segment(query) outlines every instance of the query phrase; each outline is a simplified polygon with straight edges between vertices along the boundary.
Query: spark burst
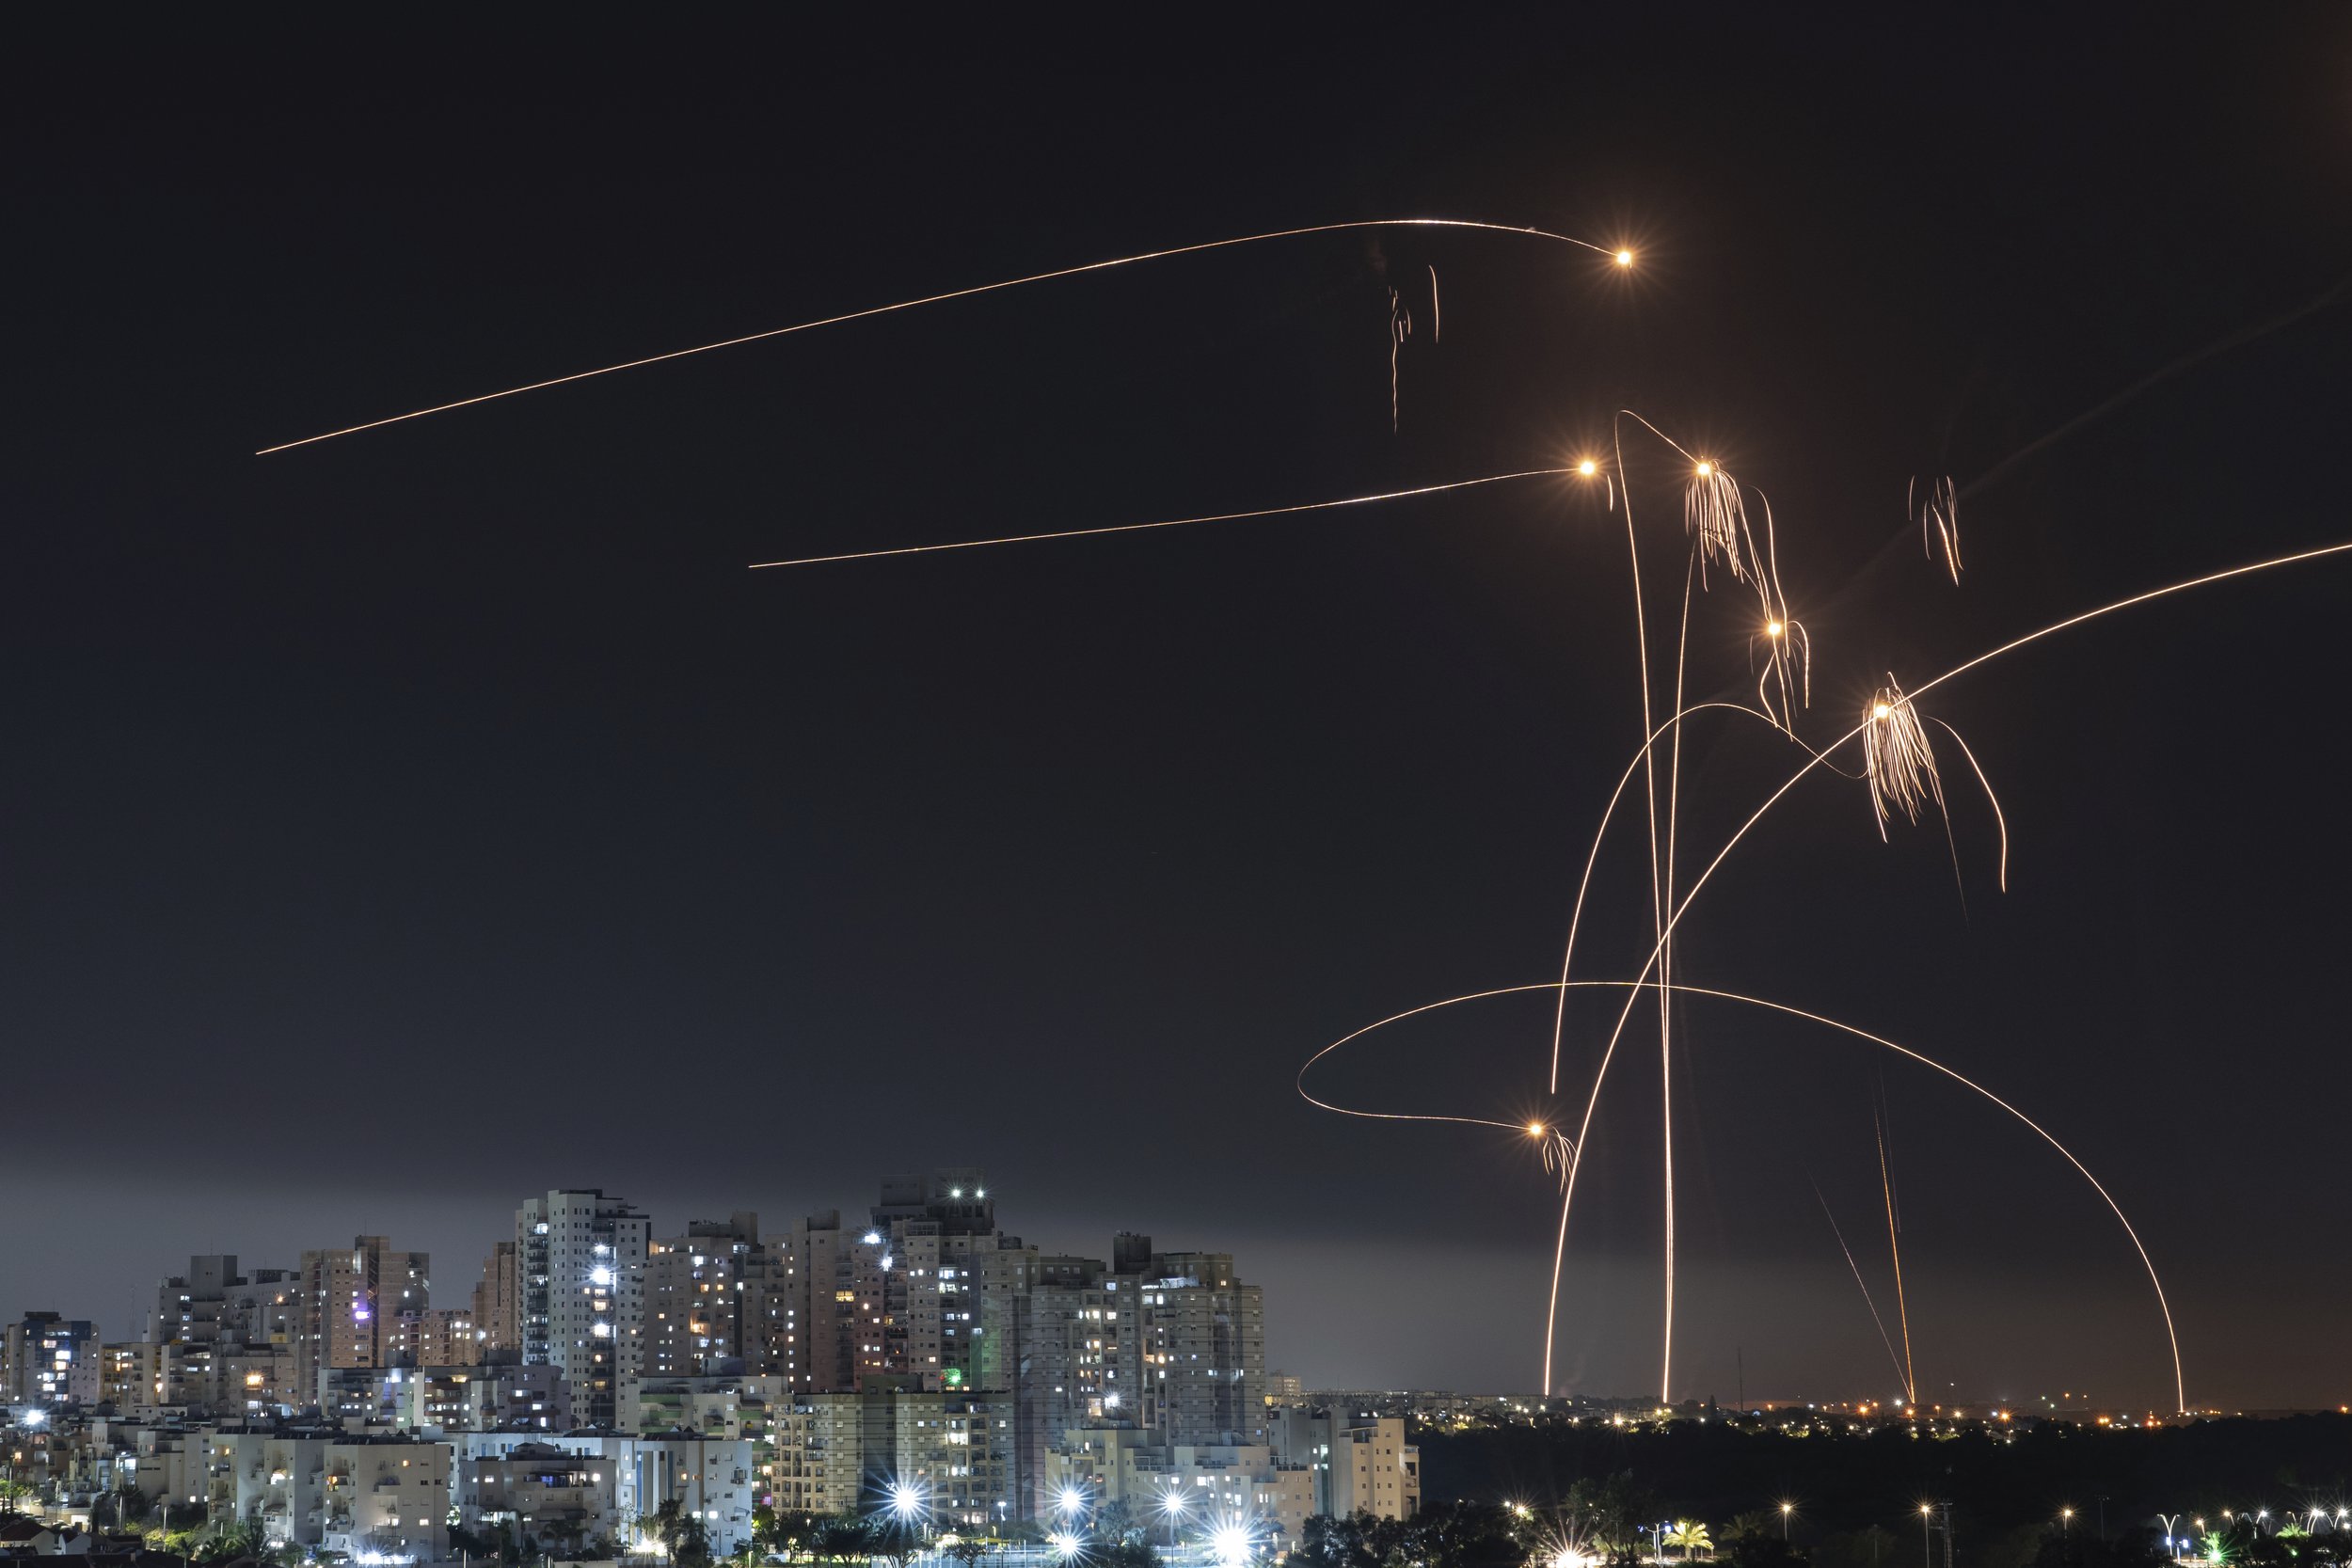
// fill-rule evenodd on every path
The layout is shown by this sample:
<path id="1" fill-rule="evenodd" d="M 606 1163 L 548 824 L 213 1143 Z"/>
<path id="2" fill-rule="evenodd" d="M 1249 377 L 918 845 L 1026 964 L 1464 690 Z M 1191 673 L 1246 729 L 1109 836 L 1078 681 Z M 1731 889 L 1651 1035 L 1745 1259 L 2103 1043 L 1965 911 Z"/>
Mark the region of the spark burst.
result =
<path id="1" fill-rule="evenodd" d="M 1892 809 L 1900 811 L 1908 821 L 1915 824 L 1921 808 L 1931 800 L 1940 814 L 1946 809 L 1941 782 L 1928 736 L 1911 700 L 1905 696 L 1890 673 L 1884 685 L 1873 694 L 1863 733 L 1865 767 L 1871 803 L 1883 840 Z"/>

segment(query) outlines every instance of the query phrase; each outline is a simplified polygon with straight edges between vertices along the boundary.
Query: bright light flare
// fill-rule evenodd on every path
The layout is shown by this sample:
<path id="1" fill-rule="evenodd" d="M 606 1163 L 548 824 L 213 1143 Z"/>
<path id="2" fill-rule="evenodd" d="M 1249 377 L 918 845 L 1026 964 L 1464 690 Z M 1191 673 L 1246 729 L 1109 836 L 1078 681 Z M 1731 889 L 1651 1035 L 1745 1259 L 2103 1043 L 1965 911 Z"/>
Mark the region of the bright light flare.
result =
<path id="1" fill-rule="evenodd" d="M 1584 458 L 1576 465 L 1576 472 L 1582 477 L 1594 477 L 1599 472 L 1599 466 L 1597 461 L 1591 458 Z"/>
<path id="2" fill-rule="evenodd" d="M 1620 248 L 1614 253 L 1613 261 L 1619 268 L 1629 268 L 1635 261 L 1635 253 L 1629 248 Z"/>
<path id="3" fill-rule="evenodd" d="M 1246 1522 L 1229 1521 L 1218 1525 L 1211 1534 L 1210 1543 L 1216 1562 L 1230 1568 L 1248 1562 L 1255 1547 L 1254 1533 Z"/>
<path id="4" fill-rule="evenodd" d="M 1082 1552 L 1082 1544 L 1077 1536 L 1068 1531 L 1058 1531 L 1048 1535 L 1048 1544 L 1057 1560 L 1066 1562 L 1075 1560 Z"/>
<path id="5" fill-rule="evenodd" d="M 902 1481 L 892 1483 L 888 1491 L 889 1510 L 895 1517 L 904 1520 L 916 1516 L 923 1511 L 924 1495 L 921 1487 L 915 1483 Z"/>
<path id="6" fill-rule="evenodd" d="M 1079 1489 L 1066 1486 L 1059 1491 L 1057 1500 L 1058 1511 L 1066 1514 L 1081 1512 L 1085 1506 L 1085 1497 Z"/>

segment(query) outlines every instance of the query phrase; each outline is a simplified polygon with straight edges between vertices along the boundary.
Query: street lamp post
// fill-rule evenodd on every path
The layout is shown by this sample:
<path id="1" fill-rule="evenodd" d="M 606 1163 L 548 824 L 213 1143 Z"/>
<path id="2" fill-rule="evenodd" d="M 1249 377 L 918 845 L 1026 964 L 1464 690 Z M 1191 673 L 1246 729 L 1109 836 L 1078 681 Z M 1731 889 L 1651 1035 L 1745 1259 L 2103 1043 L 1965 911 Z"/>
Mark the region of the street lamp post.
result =
<path id="1" fill-rule="evenodd" d="M 1791 1516 L 1793 1513 L 1793 1503 L 1784 1500 L 1778 1505 L 1784 1527 L 1784 1544 L 1788 1544 Z"/>
<path id="2" fill-rule="evenodd" d="M 1924 1502 L 1919 1505 L 1919 1513 L 1922 1520 L 1923 1533 L 1923 1568 L 1932 1568 L 1932 1504 Z"/>

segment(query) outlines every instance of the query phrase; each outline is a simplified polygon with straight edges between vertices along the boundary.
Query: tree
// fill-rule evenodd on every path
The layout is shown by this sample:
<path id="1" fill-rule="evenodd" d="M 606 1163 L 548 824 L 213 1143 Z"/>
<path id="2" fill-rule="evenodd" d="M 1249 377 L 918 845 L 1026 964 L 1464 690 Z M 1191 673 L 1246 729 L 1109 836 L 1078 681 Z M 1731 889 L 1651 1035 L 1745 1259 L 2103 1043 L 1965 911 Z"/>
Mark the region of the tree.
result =
<path id="1" fill-rule="evenodd" d="M 817 1556 L 826 1560 L 842 1561 L 868 1557 L 872 1548 L 872 1530 L 863 1522 L 855 1519 L 836 1516 L 822 1521 L 811 1534 L 811 1546 Z"/>
<path id="2" fill-rule="evenodd" d="M 1639 1556 L 1639 1526 L 1656 1514 L 1648 1493 L 1636 1484 L 1630 1472 L 1622 1472 L 1603 1478 L 1581 1478 L 1571 1486 L 1566 1505 L 1571 1526 L 1605 1556 L 1619 1563 L 1631 1563 Z"/>
<path id="3" fill-rule="evenodd" d="M 1681 1548 L 1686 1561 L 1700 1550 L 1712 1555 L 1713 1542 L 1707 1526 L 1701 1522 L 1677 1520 L 1666 1535 L 1664 1544 Z"/>
<path id="4" fill-rule="evenodd" d="M 967 1535 L 957 1535 L 949 1539 L 943 1546 L 944 1552 L 962 1568 L 975 1568 L 994 1550 L 993 1544 L 984 1538 Z"/>

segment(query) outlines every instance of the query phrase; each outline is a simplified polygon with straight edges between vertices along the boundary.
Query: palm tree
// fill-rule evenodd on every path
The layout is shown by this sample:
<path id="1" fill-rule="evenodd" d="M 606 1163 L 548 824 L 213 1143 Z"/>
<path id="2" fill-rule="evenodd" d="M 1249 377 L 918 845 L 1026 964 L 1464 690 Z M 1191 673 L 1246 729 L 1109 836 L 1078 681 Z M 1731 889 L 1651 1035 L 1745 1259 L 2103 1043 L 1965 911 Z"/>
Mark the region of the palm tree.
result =
<path id="1" fill-rule="evenodd" d="M 1682 1548 L 1686 1562 L 1697 1552 L 1703 1551 L 1712 1556 L 1713 1543 L 1708 1528 L 1704 1523 L 1677 1520 L 1665 1537 L 1665 1544 Z"/>

